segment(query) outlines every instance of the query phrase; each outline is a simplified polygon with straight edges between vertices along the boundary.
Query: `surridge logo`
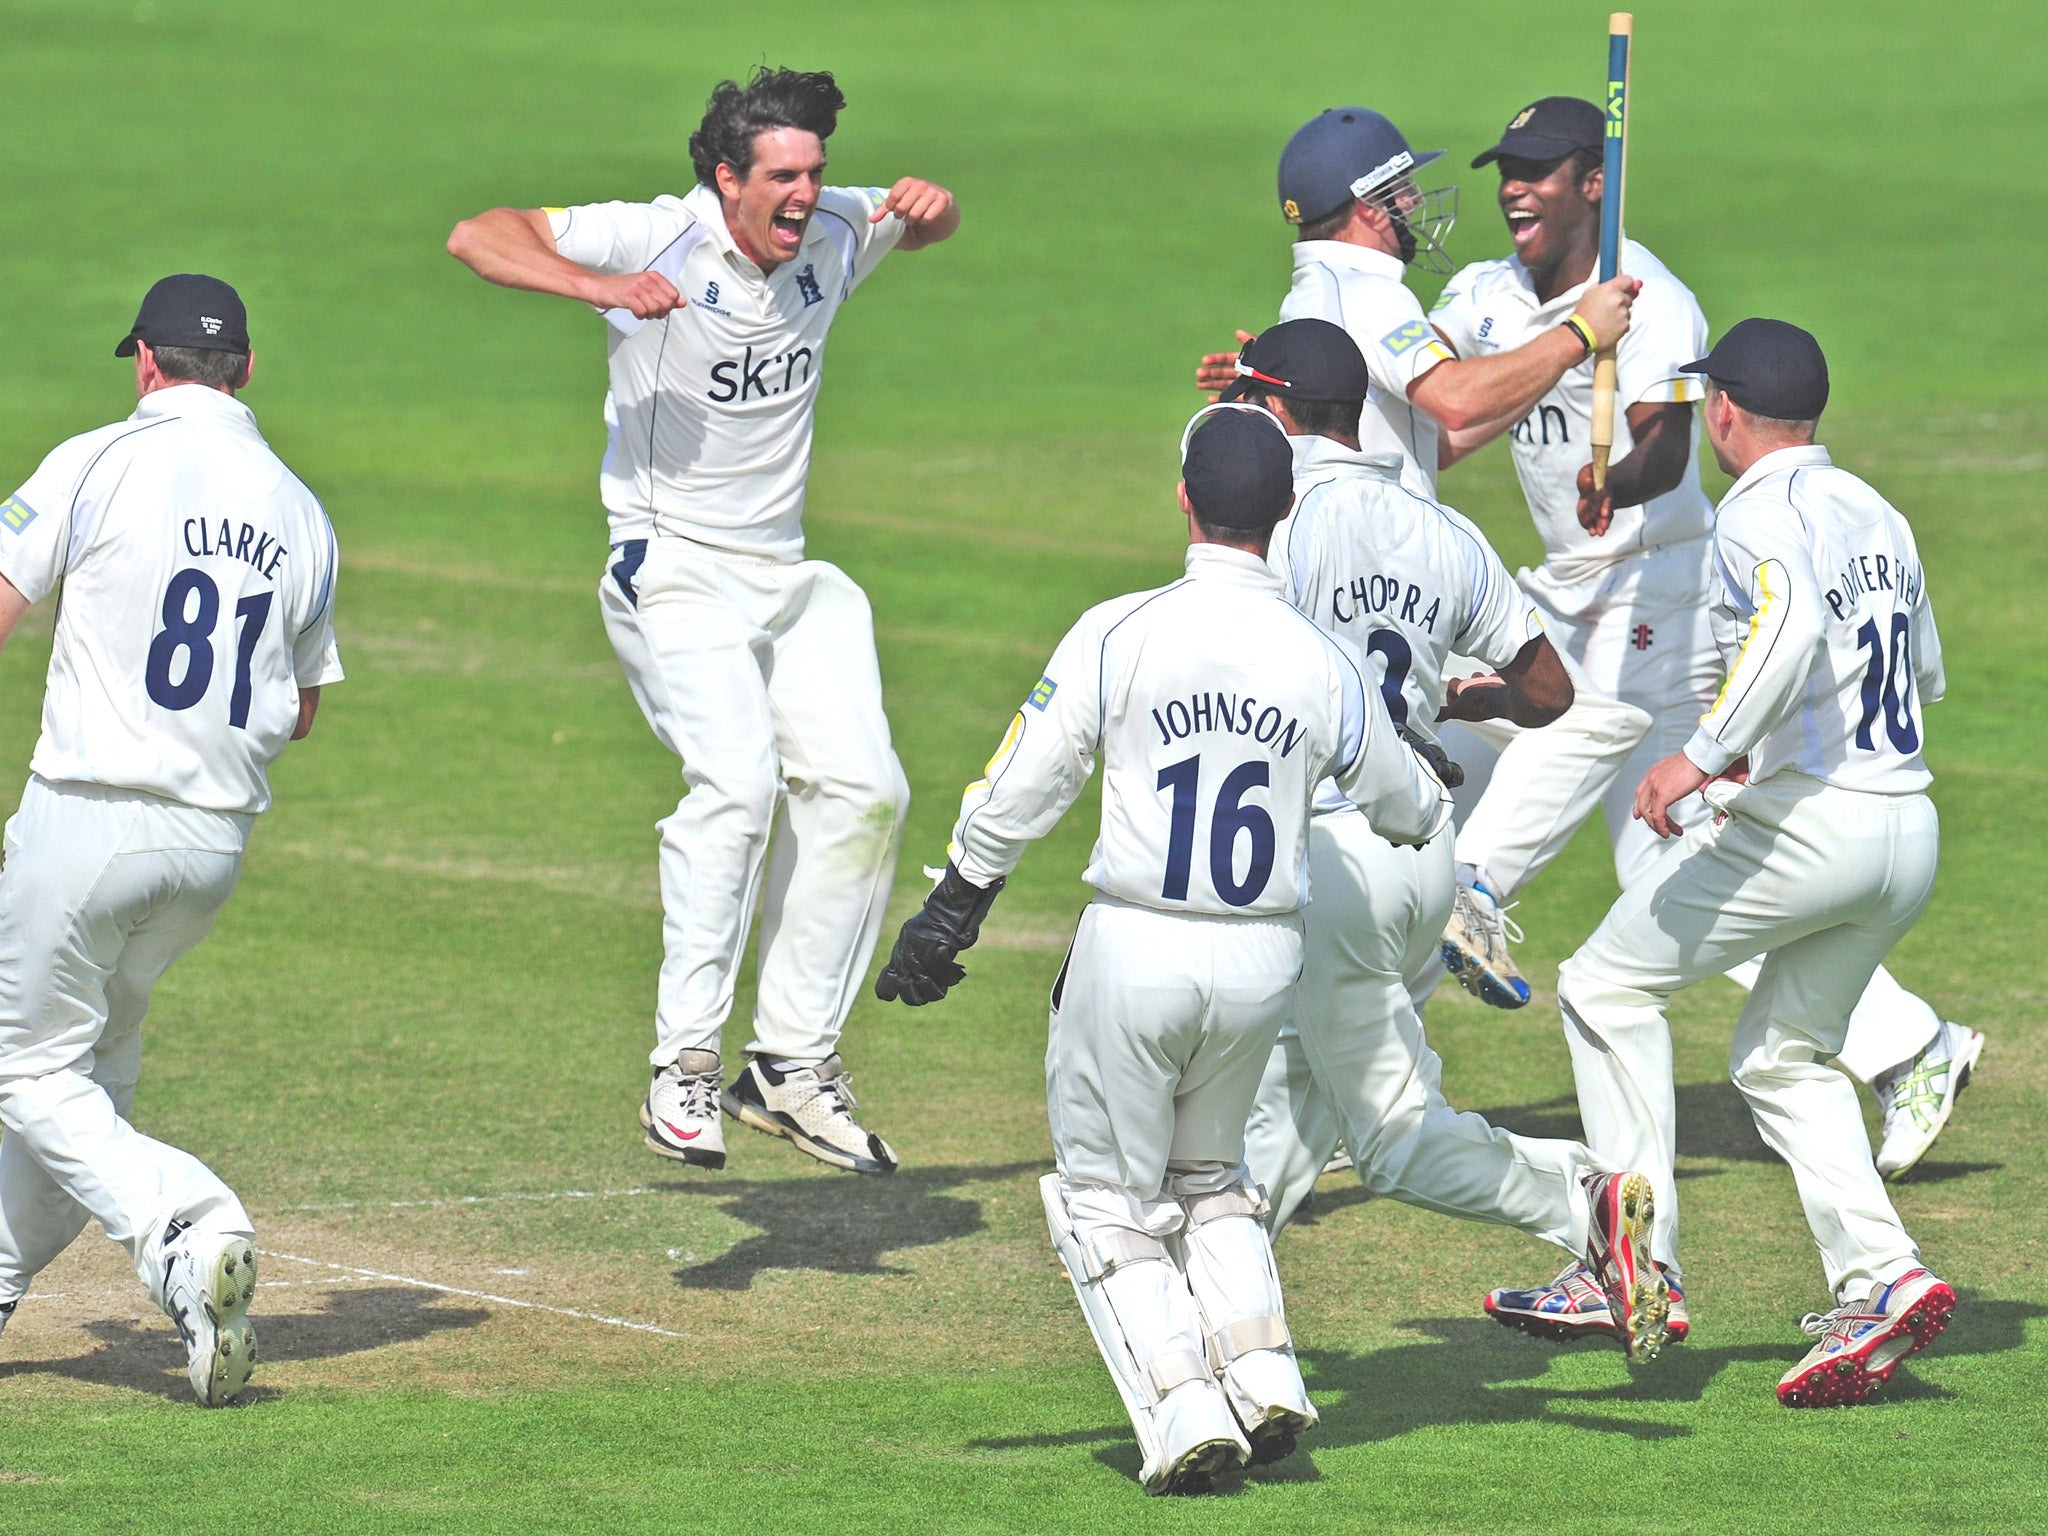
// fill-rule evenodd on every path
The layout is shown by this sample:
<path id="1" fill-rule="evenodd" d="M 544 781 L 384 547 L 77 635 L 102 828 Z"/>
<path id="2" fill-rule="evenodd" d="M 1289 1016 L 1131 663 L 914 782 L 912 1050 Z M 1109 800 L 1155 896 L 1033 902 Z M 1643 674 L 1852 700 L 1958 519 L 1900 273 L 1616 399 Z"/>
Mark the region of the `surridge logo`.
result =
<path id="1" fill-rule="evenodd" d="M 715 280 L 707 283 L 704 298 L 704 303 L 715 306 L 718 302 L 720 289 L 719 285 Z"/>

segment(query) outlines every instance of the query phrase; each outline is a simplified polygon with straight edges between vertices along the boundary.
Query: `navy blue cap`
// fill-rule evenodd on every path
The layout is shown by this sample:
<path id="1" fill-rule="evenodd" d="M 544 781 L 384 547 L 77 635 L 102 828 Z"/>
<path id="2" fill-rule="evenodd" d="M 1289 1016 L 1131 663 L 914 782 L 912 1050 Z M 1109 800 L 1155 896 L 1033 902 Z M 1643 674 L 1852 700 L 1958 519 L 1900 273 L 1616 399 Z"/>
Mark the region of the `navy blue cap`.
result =
<path id="1" fill-rule="evenodd" d="M 1293 498 L 1293 457 L 1284 429 L 1273 415 L 1253 407 L 1207 408 L 1191 426 L 1183 458 L 1182 479 L 1200 524 L 1207 529 L 1266 532 L 1288 514 Z"/>
<path id="2" fill-rule="evenodd" d="M 1606 121 L 1601 109 L 1590 100 L 1554 95 L 1529 104 L 1508 122 L 1500 141 L 1474 158 L 1471 164 L 1476 169 L 1505 156 L 1541 162 L 1560 160 L 1579 149 L 1604 149 Z"/>
<path id="3" fill-rule="evenodd" d="M 242 353 L 250 352 L 245 306 L 234 288 L 222 280 L 201 274 L 177 274 L 160 279 L 146 294 L 133 327 L 114 349 L 117 358 L 134 355 L 138 341 L 147 343 L 152 349 L 163 346 Z"/>
<path id="4" fill-rule="evenodd" d="M 1682 371 L 1706 375 L 1744 410 L 1770 418 L 1794 421 L 1818 420 L 1826 406 L 1830 390 L 1827 364 L 1817 339 L 1804 329 L 1778 319 L 1748 318 L 1731 327 L 1705 357 L 1684 365 Z"/>
<path id="5" fill-rule="evenodd" d="M 1239 379 L 1220 394 L 1220 401 L 1231 402 L 1256 394 L 1323 402 L 1363 402 L 1369 395 L 1370 380 L 1366 362 L 1354 339 L 1342 327 L 1319 318 L 1301 318 L 1271 326 L 1240 351 L 1237 367 Z"/>
<path id="6" fill-rule="evenodd" d="M 1361 197 L 1442 156 L 1442 149 L 1415 153 L 1397 127 L 1383 115 L 1362 107 L 1329 108 L 1294 133 L 1283 150 L 1278 169 L 1278 192 L 1284 217 L 1292 225 L 1312 224 L 1343 207 L 1348 198 Z"/>

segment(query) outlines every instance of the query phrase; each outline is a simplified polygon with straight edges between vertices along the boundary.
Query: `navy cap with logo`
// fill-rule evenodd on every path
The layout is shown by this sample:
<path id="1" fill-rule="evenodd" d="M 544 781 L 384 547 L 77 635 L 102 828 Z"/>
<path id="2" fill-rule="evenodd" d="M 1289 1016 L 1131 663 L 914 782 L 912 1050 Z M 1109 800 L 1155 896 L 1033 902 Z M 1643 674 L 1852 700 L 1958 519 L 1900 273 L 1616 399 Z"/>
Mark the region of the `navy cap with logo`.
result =
<path id="1" fill-rule="evenodd" d="M 146 294 L 132 329 L 115 348 L 116 357 L 133 356 L 139 341 L 152 347 L 174 347 L 242 353 L 250 351 L 246 310 L 234 288 L 220 279 L 200 274 L 178 274 L 159 279 Z"/>
<path id="2" fill-rule="evenodd" d="M 1284 429 L 1272 414 L 1251 406 L 1224 405 L 1206 407 L 1190 425 L 1183 449 L 1182 480 L 1200 523 L 1206 528 L 1266 532 L 1286 516 L 1293 498 L 1293 456 Z"/>
<path id="3" fill-rule="evenodd" d="M 1255 394 L 1324 402 L 1364 401 L 1369 394 L 1370 380 L 1365 360 L 1355 341 L 1343 328 L 1325 320 L 1305 317 L 1271 326 L 1243 348 L 1236 365 L 1239 378 L 1218 396 L 1222 402 L 1236 401 Z"/>
<path id="4" fill-rule="evenodd" d="M 1770 418 L 1793 421 L 1818 420 L 1830 397 L 1827 364 L 1817 339 L 1804 329 L 1778 319 L 1748 318 L 1731 327 L 1705 357 L 1684 365 L 1682 371 L 1706 375 L 1744 410 Z"/>
<path id="5" fill-rule="evenodd" d="M 1540 162 L 1559 160 L 1580 149 L 1604 149 L 1605 116 L 1593 101 L 1554 95 L 1531 103 L 1510 120 L 1499 142 L 1475 157 L 1471 163 L 1475 170 L 1505 156 Z"/>
<path id="6" fill-rule="evenodd" d="M 1382 114 L 1361 107 L 1329 108 L 1298 130 L 1285 145 L 1278 168 L 1278 192 L 1284 217 L 1292 225 L 1313 224 L 1344 206 L 1348 198 L 1361 197 L 1442 156 L 1442 149 L 1415 153 L 1397 127 Z"/>

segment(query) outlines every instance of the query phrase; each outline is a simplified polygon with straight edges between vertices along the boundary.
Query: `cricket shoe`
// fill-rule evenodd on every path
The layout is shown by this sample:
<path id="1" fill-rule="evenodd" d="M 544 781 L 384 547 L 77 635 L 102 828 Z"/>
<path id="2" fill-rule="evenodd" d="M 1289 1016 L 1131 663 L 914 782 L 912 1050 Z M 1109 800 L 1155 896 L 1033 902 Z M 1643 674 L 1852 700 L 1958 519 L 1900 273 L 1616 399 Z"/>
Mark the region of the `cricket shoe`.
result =
<path id="1" fill-rule="evenodd" d="M 888 1142 L 861 1127 L 851 1113 L 857 1106 L 840 1056 L 836 1053 L 814 1066 L 787 1064 L 779 1069 L 762 1056 L 754 1056 L 721 1097 L 725 1113 L 755 1129 L 788 1139 L 805 1153 L 831 1166 L 869 1175 L 893 1174 L 900 1162 Z"/>
<path id="2" fill-rule="evenodd" d="M 1192 1495 L 1213 1492 L 1217 1479 L 1240 1471 L 1252 1456 L 1252 1447 L 1240 1431 L 1238 1422 L 1221 1388 L 1208 1379 L 1183 1383 L 1165 1395 L 1151 1412 L 1159 1448 L 1159 1460 L 1143 1480 L 1146 1492 L 1157 1495 Z"/>
<path id="3" fill-rule="evenodd" d="M 256 1363 L 256 1340 L 246 1312 L 256 1290 L 256 1252 L 249 1238 L 203 1233 L 176 1222 L 164 1245 L 163 1310 L 175 1324 L 187 1349 L 189 1380 L 201 1406 L 220 1407 L 234 1399 L 245 1387 Z"/>
<path id="4" fill-rule="evenodd" d="M 658 1155 L 695 1166 L 718 1170 L 726 1164 L 726 1153 L 720 1109 L 721 1073 L 717 1053 L 704 1050 L 683 1050 L 676 1061 L 657 1070 L 638 1114 L 648 1148 Z"/>
<path id="5" fill-rule="evenodd" d="M 1957 1302 L 1952 1288 L 1924 1269 L 1917 1268 L 1877 1290 L 1866 1302 L 1838 1307 L 1825 1314 L 1808 1314 L 1801 1322 L 1802 1331 L 1819 1339 L 1798 1364 L 1782 1378 L 1776 1391 L 1780 1402 L 1789 1407 L 1828 1407 L 1861 1404 L 1889 1379 L 1899 1360 L 1931 1343 L 1946 1328 Z"/>
<path id="6" fill-rule="evenodd" d="M 1581 1181 L 1592 1206 L 1585 1263 L 1606 1295 L 1613 1326 L 1631 1365 L 1654 1359 L 1668 1335 L 1669 1285 L 1648 1252 L 1655 1211 L 1651 1181 L 1642 1174 L 1624 1171 L 1586 1175 Z"/>
<path id="7" fill-rule="evenodd" d="M 1500 1324 L 1543 1338 L 1566 1342 L 1595 1337 L 1613 1340 L 1617 1337 L 1611 1312 L 1598 1281 L 1581 1261 L 1568 1265 L 1548 1286 L 1532 1289 L 1498 1289 L 1487 1294 L 1484 1303 L 1485 1310 Z M 1682 1343 L 1690 1332 L 1684 1292 L 1668 1271 L 1663 1271 L 1667 1293 L 1666 1343 Z"/>
<path id="8" fill-rule="evenodd" d="M 15 1311 L 19 1298 L 0 1304 L 0 1334 L 4 1334 L 5 1328 Z"/>
<path id="9" fill-rule="evenodd" d="M 1468 991 L 1493 1008 L 1520 1009 L 1530 1001 L 1531 989 L 1516 969 L 1507 949 L 1510 941 L 1521 942 L 1523 934 L 1485 885 L 1459 883 L 1455 889 L 1453 907 L 1441 944 L 1442 961 L 1453 978 Z"/>
<path id="10" fill-rule="evenodd" d="M 1876 1159 L 1876 1168 L 1886 1180 L 1901 1180 L 1929 1151 L 1947 1123 L 1959 1095 L 1968 1084 L 1986 1041 L 1982 1033 L 1944 1020 L 1927 1047 L 1911 1059 L 1872 1082 L 1883 1109 L 1884 1134 Z"/>

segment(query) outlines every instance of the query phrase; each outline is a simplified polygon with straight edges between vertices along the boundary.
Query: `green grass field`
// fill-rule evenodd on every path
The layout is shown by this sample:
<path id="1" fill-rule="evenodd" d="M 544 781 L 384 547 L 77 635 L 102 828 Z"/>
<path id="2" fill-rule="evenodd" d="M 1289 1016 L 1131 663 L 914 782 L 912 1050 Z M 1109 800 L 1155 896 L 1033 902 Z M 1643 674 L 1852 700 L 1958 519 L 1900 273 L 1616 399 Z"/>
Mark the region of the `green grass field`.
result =
<path id="1" fill-rule="evenodd" d="M 1837 382 L 1823 439 L 1915 519 L 1947 648 L 1950 697 L 1928 721 L 1947 854 L 1935 904 L 1893 958 L 1900 979 L 1992 1037 L 1977 1083 L 1899 1209 L 1964 1303 L 1950 1332 L 1869 1409 L 1794 1414 L 1770 1390 L 1826 1297 L 1787 1173 L 1761 1146 L 1723 1070 L 1737 993 L 1715 981 L 1676 1007 L 1693 1341 L 1633 1378 L 1615 1353 L 1512 1337 L 1477 1311 L 1487 1286 L 1548 1277 L 1555 1258 L 1518 1234 L 1445 1221 L 1326 1180 L 1318 1213 L 1279 1244 L 1292 1321 L 1325 1419 L 1305 1455 L 1228 1499 L 1147 1501 L 1128 1428 L 1046 1242 L 1033 1182 L 1050 1161 L 1041 1092 L 1044 997 L 1082 892 L 1088 804 L 1024 864 L 952 1001 L 915 1014 L 863 1000 L 845 1036 L 865 1109 L 906 1157 L 893 1181 L 855 1181 L 741 1130 L 723 1175 L 692 1175 L 643 1152 L 636 1126 L 660 938 L 653 830 L 679 779 L 635 711 L 598 625 L 601 326 L 574 305 L 486 288 L 441 252 L 449 225 L 477 209 L 682 191 L 685 138 L 713 81 L 763 60 L 837 69 L 853 103 L 831 148 L 839 180 L 926 175 L 957 190 L 967 223 L 951 245 L 887 263 L 838 324 L 810 499 L 811 552 L 843 564 L 874 598 L 894 729 L 915 793 L 897 909 L 907 913 L 971 778 L 1057 637 L 1085 605 L 1178 571 L 1173 454 L 1196 354 L 1272 317 L 1289 265 L 1270 178 L 1284 136 L 1321 106 L 1361 100 L 1388 111 L 1462 179 L 1461 260 L 1506 248 L 1486 175 L 1461 168 L 1530 97 L 1600 88 L 1604 13 L 1590 6 L 814 5 L 371 3 L 317 8 L 254 0 L 0 0 L 12 126 L 0 154 L 18 216 L 8 250 L 0 491 L 19 483 L 51 444 L 131 409 L 129 369 L 109 356 L 147 283 L 168 270 L 212 270 L 242 287 L 261 356 L 250 402 L 275 445 L 326 499 L 344 546 L 340 639 L 351 676 L 275 774 L 279 794 L 221 926 L 159 989 L 135 1120 L 215 1164 L 263 1229 L 262 1370 L 243 1407 L 207 1415 L 190 1404 L 176 1338 L 96 1231 L 44 1276 L 0 1343 L 0 1531 L 1559 1531 L 1587 1523 L 1704 1532 L 2048 1529 L 2041 1392 L 2048 1347 L 2043 811 L 2042 483 L 2047 320 L 2015 277 L 2035 262 L 2043 23 L 2035 6 L 1660 4 L 1639 10 L 1629 224 L 1697 290 L 1717 333 L 1745 313 L 1783 314 L 1822 336 Z M 1526 1131 L 1567 1133 L 1577 1122 L 1551 995 L 1511 1018 L 1443 992 L 1429 1014 L 1452 1099 Z M 1528 896 L 1526 966 L 1541 990 L 1613 895 L 1604 839 L 1585 836 Z M 0 767 L 26 774 L 50 625 L 35 612 L 0 659 Z M 1446 475 L 1443 495 L 1484 522 L 1512 565 L 1539 553 L 1499 447 Z"/>

